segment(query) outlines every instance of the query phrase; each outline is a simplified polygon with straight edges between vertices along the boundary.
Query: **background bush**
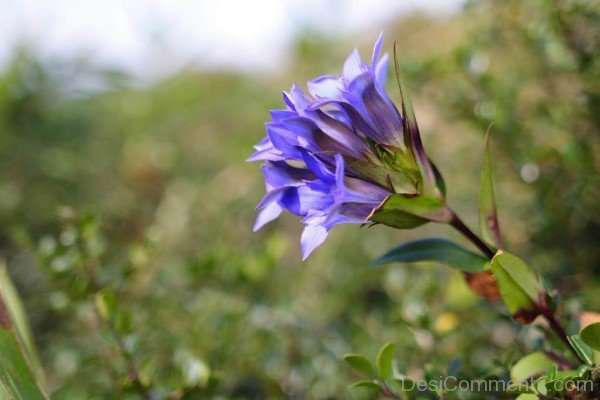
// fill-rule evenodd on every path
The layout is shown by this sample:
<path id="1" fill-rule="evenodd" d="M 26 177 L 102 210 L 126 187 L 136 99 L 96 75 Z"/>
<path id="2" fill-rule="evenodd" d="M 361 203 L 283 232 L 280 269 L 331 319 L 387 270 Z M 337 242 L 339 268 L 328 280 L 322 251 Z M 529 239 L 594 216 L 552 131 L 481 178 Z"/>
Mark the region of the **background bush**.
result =
<path id="1" fill-rule="evenodd" d="M 440 232 L 431 225 L 406 234 L 377 226 L 368 230 L 342 226 L 306 263 L 301 263 L 298 243 L 301 226 L 294 218 L 283 218 L 257 234 L 251 234 L 256 205 L 264 190 L 258 166 L 244 161 L 262 135 L 269 109 L 281 107 L 280 90 L 327 72 L 337 73 L 346 55 L 358 43 L 366 55 L 376 34 L 333 40 L 308 32 L 297 41 L 291 67 L 277 75 L 243 75 L 214 71 L 184 71 L 157 84 L 141 87 L 123 74 L 75 62 L 43 63 L 25 47 L 19 50 L 0 78 L 0 250 L 25 302 L 53 398 L 138 398 L 140 383 L 155 396 L 202 398 L 342 398 L 354 374 L 339 358 L 351 350 L 373 355 L 385 340 L 397 343 L 399 360 L 405 371 L 414 377 L 451 367 L 472 375 L 503 374 L 513 358 L 540 345 L 536 328 L 517 328 L 509 318 L 497 318 L 499 307 L 484 304 L 467 291 L 460 274 L 426 265 L 367 268 L 370 260 L 409 237 Z M 451 202 L 474 225 L 483 136 L 490 123 L 501 221 L 509 247 L 561 289 L 568 313 L 600 309 L 599 157 L 600 153 L 600 11 L 593 1 L 471 1 L 459 16 L 444 20 L 417 14 L 386 28 L 386 51 L 396 39 L 406 82 L 410 89 L 429 153 L 445 173 Z M 113 322 L 107 324 L 95 310 L 99 291 L 116 296 Z M 83 80 L 102 90 L 81 90 L 76 80 Z M 513 334 L 524 329 L 522 342 Z M 442 232 L 461 241 L 453 232 Z"/>

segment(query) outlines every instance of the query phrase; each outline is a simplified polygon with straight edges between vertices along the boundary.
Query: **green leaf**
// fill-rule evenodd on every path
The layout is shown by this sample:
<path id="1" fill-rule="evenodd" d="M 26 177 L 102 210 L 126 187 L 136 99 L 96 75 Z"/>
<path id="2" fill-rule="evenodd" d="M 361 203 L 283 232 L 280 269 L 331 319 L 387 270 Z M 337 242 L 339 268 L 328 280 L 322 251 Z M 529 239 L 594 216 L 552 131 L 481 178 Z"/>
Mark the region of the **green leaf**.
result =
<path id="1" fill-rule="evenodd" d="M 4 298 L 4 292 L 0 296 L 0 399 L 4 400 L 21 399 L 34 400 L 43 399 L 50 399 L 44 392 L 31 367 L 31 361 L 27 357 L 27 352 L 24 343 L 20 340 L 19 335 L 16 331 L 18 329 L 13 323 L 11 319 L 11 312 L 8 308 Z"/>
<path id="2" fill-rule="evenodd" d="M 376 365 L 378 374 L 381 379 L 384 380 L 392 378 L 393 372 L 393 366 L 392 364 L 396 348 L 395 344 L 391 343 L 386 343 L 380 350 L 376 358 Z"/>
<path id="3" fill-rule="evenodd" d="M 371 400 L 377 398 L 381 390 L 379 386 L 376 382 L 368 380 L 364 380 L 362 381 L 356 382 L 348 386 L 350 393 L 350 398 L 358 400 Z"/>
<path id="4" fill-rule="evenodd" d="M 374 266 L 395 262 L 436 261 L 449 266 L 455 269 L 468 272 L 480 272 L 489 269 L 490 263 L 488 259 L 482 256 L 472 252 L 453 242 L 440 238 L 428 238 L 405 243 L 392 249 L 379 258 L 373 261 L 371 265 Z"/>
<path id="5" fill-rule="evenodd" d="M 478 204 L 480 231 L 484 240 L 498 248 L 503 248 L 498 219 L 494 192 L 491 165 L 491 159 L 489 149 L 489 134 L 486 134 L 484 149 L 483 168 L 479 192 L 479 204 Z"/>
<path id="6" fill-rule="evenodd" d="M 516 394 L 531 394 L 535 392 L 533 390 L 530 384 L 511 384 L 506 390 L 507 393 Z"/>
<path id="7" fill-rule="evenodd" d="M 443 223 L 449 222 L 451 218 L 451 214 L 446 205 L 444 200 L 433 196 L 399 194 L 389 195 L 381 205 L 374 210 L 368 219 L 374 222 L 381 223 L 388 226 L 400 229 L 411 229 L 419 226 L 431 221 Z"/>
<path id="8" fill-rule="evenodd" d="M 534 386 L 536 392 L 541 395 L 545 398 L 548 394 L 548 390 L 547 386 L 548 380 L 546 376 L 542 376 L 535 380 L 533 387 Z"/>
<path id="9" fill-rule="evenodd" d="M 372 365 L 370 361 L 365 357 L 361 355 L 357 354 L 349 354 L 344 356 L 343 357 L 344 361 L 350 365 L 351 367 L 365 375 L 370 377 L 370 376 L 374 375 L 374 370 Z"/>
<path id="10" fill-rule="evenodd" d="M 596 322 L 587 326 L 580 331 L 580 338 L 589 346 L 593 349 L 600 352 L 600 322 Z"/>
<path id="11" fill-rule="evenodd" d="M 544 373 L 553 366 L 553 362 L 548 359 L 544 353 L 540 352 L 536 352 L 526 356 L 517 362 L 512 368 L 510 372 L 511 380 L 514 382 L 522 382 L 533 376 Z"/>
<path id="12" fill-rule="evenodd" d="M 132 317 L 130 312 L 126 310 L 121 311 L 117 312 L 115 316 L 115 320 L 114 324 L 117 331 L 123 334 L 131 333 L 131 323 Z"/>
<path id="13" fill-rule="evenodd" d="M 116 307 L 116 297 L 114 292 L 104 289 L 95 294 L 95 305 L 99 315 L 102 319 L 106 321 L 111 319 L 115 313 Z"/>
<path id="14" fill-rule="evenodd" d="M 594 360 L 594 356 L 592 348 L 585 343 L 579 335 L 572 335 L 568 336 L 568 340 L 571 345 L 575 350 L 581 359 L 589 365 L 593 365 Z"/>
<path id="15" fill-rule="evenodd" d="M 535 274 L 521 259 L 509 253 L 502 251 L 498 251 L 491 262 L 491 268 L 498 285 L 501 296 L 514 319 L 522 323 L 529 323 L 539 315 L 538 299 L 545 293 Z"/>
<path id="16" fill-rule="evenodd" d="M 354 383 L 349 386 L 352 388 L 368 388 L 380 390 L 379 386 L 376 382 L 369 380 L 362 380 L 364 381 L 359 381 Z"/>
<path id="17" fill-rule="evenodd" d="M 557 365 L 556 364 L 552 364 L 550 368 L 547 370 L 546 375 L 546 379 L 549 381 L 556 379 L 558 371 Z"/>
<path id="18" fill-rule="evenodd" d="M 4 262 L 0 260 L 0 292 L 3 298 L 11 320 L 14 324 L 18 340 L 23 344 L 24 351 L 30 366 L 35 377 L 40 383 L 44 384 L 45 380 L 43 371 L 37 350 L 34 343 L 26 313 L 17 291 L 9 275 Z"/>
<path id="19" fill-rule="evenodd" d="M 402 394 L 404 399 L 411 399 L 415 396 L 418 391 L 417 384 L 414 380 L 406 376 L 394 376 L 393 381 L 393 386 L 394 390 Z"/>
<path id="20" fill-rule="evenodd" d="M 591 366 L 583 364 L 585 365 L 580 365 L 575 372 L 577 377 L 583 378 L 588 372 L 590 369 L 590 367 Z"/>
<path id="21" fill-rule="evenodd" d="M 518 400 L 538 400 L 538 396 L 534 394 L 526 393 L 522 393 L 515 399 Z"/>
<path id="22" fill-rule="evenodd" d="M 13 399 L 28 399 L 26 400 L 48 399 L 41 389 L 21 351 L 21 347 L 12 331 L 3 326 L 0 330 L 0 358 L 2 361 L 0 364 L 0 399 L 6 400 Z"/>

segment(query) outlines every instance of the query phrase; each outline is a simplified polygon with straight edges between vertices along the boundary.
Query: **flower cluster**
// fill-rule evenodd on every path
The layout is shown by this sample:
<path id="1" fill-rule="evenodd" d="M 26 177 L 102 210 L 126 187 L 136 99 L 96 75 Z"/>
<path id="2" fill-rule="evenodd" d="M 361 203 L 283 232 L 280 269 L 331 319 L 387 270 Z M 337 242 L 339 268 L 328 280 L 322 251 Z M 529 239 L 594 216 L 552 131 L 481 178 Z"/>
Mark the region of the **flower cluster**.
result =
<path id="1" fill-rule="evenodd" d="M 416 122 L 402 103 L 402 114 L 396 107 L 385 91 L 389 58 L 387 54 L 379 57 L 383 39 L 381 35 L 375 44 L 371 64 L 364 62 L 355 49 L 346 61 L 341 76 L 323 76 L 307 83 L 308 94 L 295 84 L 289 92 L 282 93 L 286 108 L 271 111 L 272 121 L 266 124 L 266 137 L 255 146 L 256 151 L 248 161 L 264 161 L 262 168 L 266 184 L 266 195 L 257 207 L 260 211 L 254 227 L 256 231 L 280 215 L 284 209 L 301 217 L 306 225 L 301 238 L 301 246 L 304 259 L 325 240 L 329 230 L 336 225 L 344 223 L 367 223 L 374 211 L 392 194 L 416 195 L 427 192 L 429 186 L 435 187 L 435 175 L 422 147 Z"/>

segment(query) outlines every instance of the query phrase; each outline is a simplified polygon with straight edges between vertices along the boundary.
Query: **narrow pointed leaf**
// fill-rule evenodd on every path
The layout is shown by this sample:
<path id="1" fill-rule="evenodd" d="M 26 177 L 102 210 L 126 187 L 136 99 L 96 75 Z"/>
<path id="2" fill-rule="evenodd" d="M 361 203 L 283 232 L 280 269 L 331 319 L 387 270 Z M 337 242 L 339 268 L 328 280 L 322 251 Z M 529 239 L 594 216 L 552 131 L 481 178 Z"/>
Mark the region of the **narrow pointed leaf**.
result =
<path id="1" fill-rule="evenodd" d="M 494 192 L 491 165 L 491 158 L 489 150 L 489 133 L 485 139 L 483 163 L 483 168 L 479 192 L 479 217 L 480 231 L 485 241 L 500 249 L 504 248 L 501 237 Z"/>
<path id="2" fill-rule="evenodd" d="M 589 325 L 582 329 L 579 336 L 588 346 L 597 351 L 600 352 L 600 321 Z"/>
<path id="3" fill-rule="evenodd" d="M 44 393 L 42 388 L 33 371 L 31 362 L 27 357 L 27 353 L 25 349 L 25 344 L 19 339 L 19 335 L 16 331 L 16 327 L 11 319 L 10 312 L 2 295 L 0 293 L 0 399 L 13 399 L 44 400 L 49 398 Z"/>
<path id="4" fill-rule="evenodd" d="M 394 248 L 379 258 L 373 261 L 371 265 L 373 266 L 395 262 L 404 262 L 435 261 L 449 266 L 455 269 L 468 272 L 480 272 L 489 269 L 490 263 L 488 259 L 482 256 L 472 252 L 453 242 L 442 238 L 427 238 L 402 244 Z"/>
<path id="5" fill-rule="evenodd" d="M 378 208 L 377 207 L 369 217 L 368 220 L 396 228 L 401 229 L 410 229 L 424 224 L 430 221 L 444 223 L 450 222 L 451 214 L 446 205 L 444 200 L 432 196 L 416 195 L 395 194 L 387 197 Z"/>
<path id="6" fill-rule="evenodd" d="M 372 365 L 370 361 L 365 357 L 361 355 L 357 354 L 348 354 L 343 357 L 344 361 L 350 365 L 353 368 L 359 372 L 369 377 L 374 375 L 374 370 Z"/>
<path id="7" fill-rule="evenodd" d="M 376 358 L 376 365 L 378 374 L 381 379 L 384 380 L 392 378 L 393 372 L 393 368 L 392 364 L 396 347 L 393 343 L 386 343 L 380 350 Z"/>
<path id="8" fill-rule="evenodd" d="M 521 259 L 507 252 L 498 251 L 491 262 L 491 268 L 495 278 L 498 283 L 500 294 L 509 311 L 516 320 L 522 323 L 529 323 L 535 319 L 540 313 L 538 305 L 539 298 L 545 293 L 535 274 Z"/>
<path id="9" fill-rule="evenodd" d="M 18 293 L 9 275 L 4 262 L 0 262 L 0 292 L 4 300 L 5 304 L 19 340 L 22 344 L 33 373 L 37 380 L 44 384 L 44 375 L 38 353 L 34 343 L 33 338 L 25 310 Z"/>
<path id="10" fill-rule="evenodd" d="M 594 356 L 592 348 L 585 343 L 581 338 L 580 335 L 572 335 L 568 336 L 568 340 L 571 345 L 577 353 L 581 359 L 589 365 L 593 365 L 594 360 Z"/>

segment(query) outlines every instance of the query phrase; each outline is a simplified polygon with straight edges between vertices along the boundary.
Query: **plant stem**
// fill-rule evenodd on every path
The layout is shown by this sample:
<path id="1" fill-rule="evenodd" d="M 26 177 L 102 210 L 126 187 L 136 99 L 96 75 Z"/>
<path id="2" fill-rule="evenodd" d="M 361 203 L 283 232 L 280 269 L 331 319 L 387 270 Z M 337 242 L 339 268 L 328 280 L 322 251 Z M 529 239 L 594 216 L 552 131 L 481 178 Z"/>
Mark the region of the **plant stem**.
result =
<path id="1" fill-rule="evenodd" d="M 464 223 L 457 214 L 452 211 L 452 219 L 450 225 L 456 229 L 468 239 L 487 257 L 491 260 L 494 256 L 495 252 L 482 240 L 467 226 Z"/>
<path id="2" fill-rule="evenodd" d="M 541 311 L 543 316 L 546 318 L 552 329 L 555 333 L 562 341 L 575 357 L 578 360 L 582 363 L 586 362 L 581 358 L 577 352 L 570 343 L 566 332 L 551 310 L 543 308 Z"/>
<path id="3" fill-rule="evenodd" d="M 382 382 L 381 388 L 382 394 L 386 397 L 396 400 L 403 400 L 403 398 L 392 390 L 389 387 L 385 382 Z"/>
<path id="4" fill-rule="evenodd" d="M 119 354 L 125 361 L 127 369 L 128 377 L 132 385 L 132 389 L 140 395 L 144 400 L 152 400 L 152 395 L 149 387 L 148 387 L 142 382 L 139 371 L 131 354 L 128 350 L 121 334 L 117 330 L 113 322 L 114 321 L 105 321 L 96 311 L 96 317 L 99 325 L 104 325 L 112 336 L 116 342 Z"/>

